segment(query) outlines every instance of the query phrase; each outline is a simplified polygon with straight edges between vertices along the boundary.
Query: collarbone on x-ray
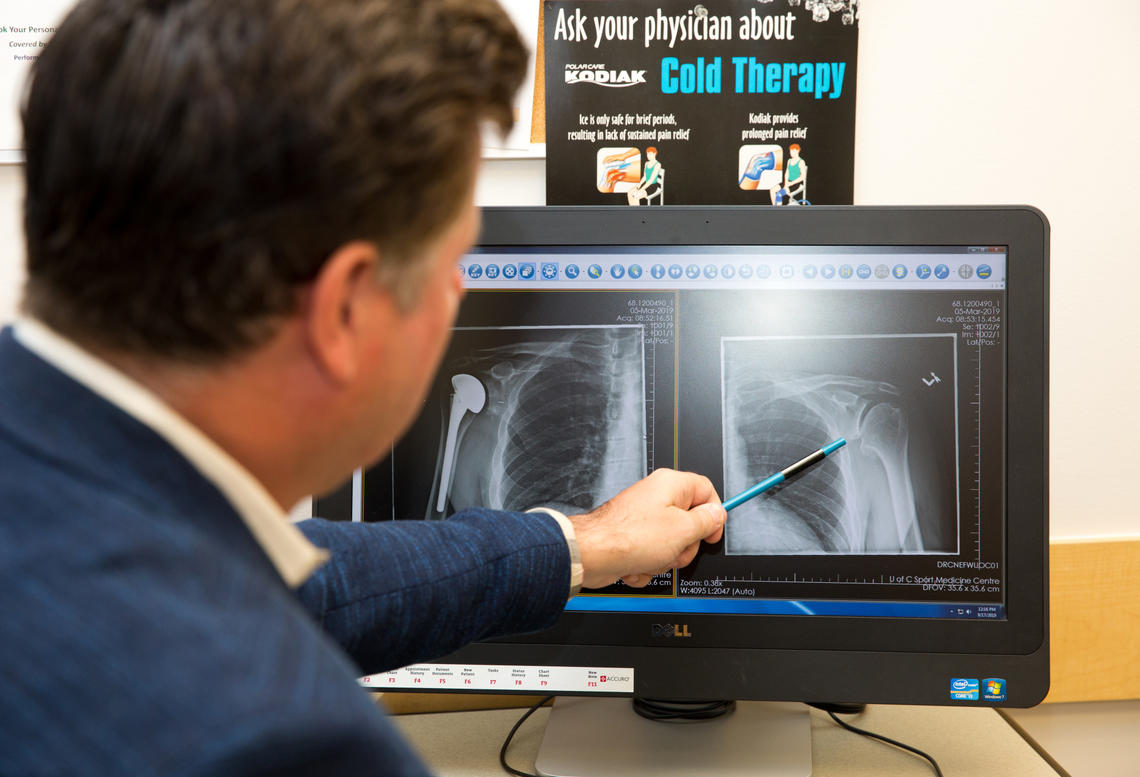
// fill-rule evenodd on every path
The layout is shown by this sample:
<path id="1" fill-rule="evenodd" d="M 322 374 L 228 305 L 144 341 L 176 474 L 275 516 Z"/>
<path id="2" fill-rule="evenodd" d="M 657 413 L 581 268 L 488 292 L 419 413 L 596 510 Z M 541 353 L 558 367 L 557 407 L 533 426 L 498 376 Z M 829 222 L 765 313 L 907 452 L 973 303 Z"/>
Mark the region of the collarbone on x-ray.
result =
<path id="1" fill-rule="evenodd" d="M 730 555 L 821 554 L 885 554 L 947 552 L 938 530 L 939 515 L 920 515 L 913 477 L 910 452 L 912 421 L 898 401 L 899 390 L 889 383 L 845 375 L 789 373 L 754 364 L 730 364 L 726 358 L 724 425 L 725 490 L 732 494 L 785 467 L 829 441 L 845 436 L 848 446 L 780 488 L 733 511 L 726 529 L 726 553 Z"/>
<path id="2" fill-rule="evenodd" d="M 440 445 L 438 473 L 428 511 L 429 518 L 472 506 L 518 511 L 543 506 L 569 513 L 591 510 L 647 473 L 643 340 L 642 327 L 598 327 L 461 330 L 456 336 L 496 343 L 465 349 L 471 355 L 446 362 L 441 376 L 452 384 Z M 484 407 L 475 408 L 473 384 L 483 389 Z"/>

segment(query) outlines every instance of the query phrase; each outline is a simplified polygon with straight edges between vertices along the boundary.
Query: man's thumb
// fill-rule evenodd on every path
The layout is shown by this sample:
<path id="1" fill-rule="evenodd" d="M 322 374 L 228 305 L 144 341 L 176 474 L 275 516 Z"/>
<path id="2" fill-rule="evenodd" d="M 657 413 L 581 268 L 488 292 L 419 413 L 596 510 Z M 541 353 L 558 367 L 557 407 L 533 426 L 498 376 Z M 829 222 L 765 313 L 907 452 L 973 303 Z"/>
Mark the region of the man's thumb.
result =
<path id="1" fill-rule="evenodd" d="M 706 522 L 707 529 L 710 533 L 719 530 L 723 525 L 728 514 L 720 503 L 706 503 L 695 508 L 702 512 L 702 519 Z"/>

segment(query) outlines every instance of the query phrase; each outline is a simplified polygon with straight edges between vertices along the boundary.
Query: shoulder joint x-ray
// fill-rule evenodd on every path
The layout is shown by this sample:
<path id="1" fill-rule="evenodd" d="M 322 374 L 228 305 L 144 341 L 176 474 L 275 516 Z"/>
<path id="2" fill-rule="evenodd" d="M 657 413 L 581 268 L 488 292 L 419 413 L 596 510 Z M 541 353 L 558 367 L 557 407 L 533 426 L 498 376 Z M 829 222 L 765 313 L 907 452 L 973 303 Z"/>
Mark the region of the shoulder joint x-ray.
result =
<path id="1" fill-rule="evenodd" d="M 446 410 L 447 422 L 441 435 L 438 471 L 428 517 L 439 517 L 471 505 L 518 511 L 544 505 L 571 514 L 591 510 L 646 474 L 646 431 L 642 328 L 638 326 L 470 329 L 455 332 L 457 340 L 471 345 L 464 355 L 443 364 L 453 384 Z"/>

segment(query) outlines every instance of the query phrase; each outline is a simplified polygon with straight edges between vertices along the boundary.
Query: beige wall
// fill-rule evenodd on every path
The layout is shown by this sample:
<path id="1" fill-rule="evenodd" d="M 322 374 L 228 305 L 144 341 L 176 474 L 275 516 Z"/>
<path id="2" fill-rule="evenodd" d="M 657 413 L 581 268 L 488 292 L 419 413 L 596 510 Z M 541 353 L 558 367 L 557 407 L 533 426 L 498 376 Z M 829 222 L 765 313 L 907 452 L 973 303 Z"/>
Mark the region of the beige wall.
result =
<path id="1" fill-rule="evenodd" d="M 0 321 L 5 321 L 12 315 L 18 300 L 23 274 L 23 260 L 24 248 L 21 223 L 22 189 L 22 168 L 14 165 L 0 165 Z"/>
<path id="2" fill-rule="evenodd" d="M 1136 440 L 1140 440 L 1140 415 L 1135 398 L 1140 392 L 1140 326 L 1133 322 L 1140 290 L 1140 258 L 1136 186 L 1140 178 L 1140 147 L 1135 138 L 1140 119 L 1140 103 L 1128 55 L 1140 26 L 1140 3 L 1130 0 L 1077 4 L 1067 0 L 864 0 L 858 71 L 855 198 L 858 204 L 1028 203 L 1043 209 L 1052 223 L 1051 490 L 1053 538 L 1140 536 L 1140 510 L 1135 507 Z M 20 274 L 19 168 L 1 167 L 0 171 L 0 321 L 11 315 Z M 541 204 L 545 201 L 542 160 L 486 161 L 477 197 L 482 204 Z"/>

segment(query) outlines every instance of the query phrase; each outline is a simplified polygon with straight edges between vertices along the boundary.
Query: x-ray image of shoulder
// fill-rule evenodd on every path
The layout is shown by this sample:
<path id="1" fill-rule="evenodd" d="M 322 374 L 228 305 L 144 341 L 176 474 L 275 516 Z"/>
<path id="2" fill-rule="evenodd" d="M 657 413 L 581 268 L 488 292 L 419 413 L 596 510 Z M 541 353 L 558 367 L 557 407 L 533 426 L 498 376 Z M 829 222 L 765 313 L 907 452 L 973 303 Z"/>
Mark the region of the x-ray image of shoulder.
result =
<path id="1" fill-rule="evenodd" d="M 446 391 L 433 491 L 428 506 L 428 518 L 438 518 L 472 505 L 516 511 L 544 505 L 570 514 L 592 509 L 645 475 L 647 464 L 643 342 L 642 327 L 603 327 L 458 329 L 438 379 L 451 382 Z"/>
<path id="2" fill-rule="evenodd" d="M 727 519 L 725 553 L 731 555 L 955 553 L 959 542 L 959 507 L 957 481 L 957 411 L 955 341 L 953 336 L 920 336 L 733 338 L 722 340 L 724 488 L 727 496 L 738 493 L 837 438 L 847 438 L 847 445 L 815 467 L 732 511 Z"/>

